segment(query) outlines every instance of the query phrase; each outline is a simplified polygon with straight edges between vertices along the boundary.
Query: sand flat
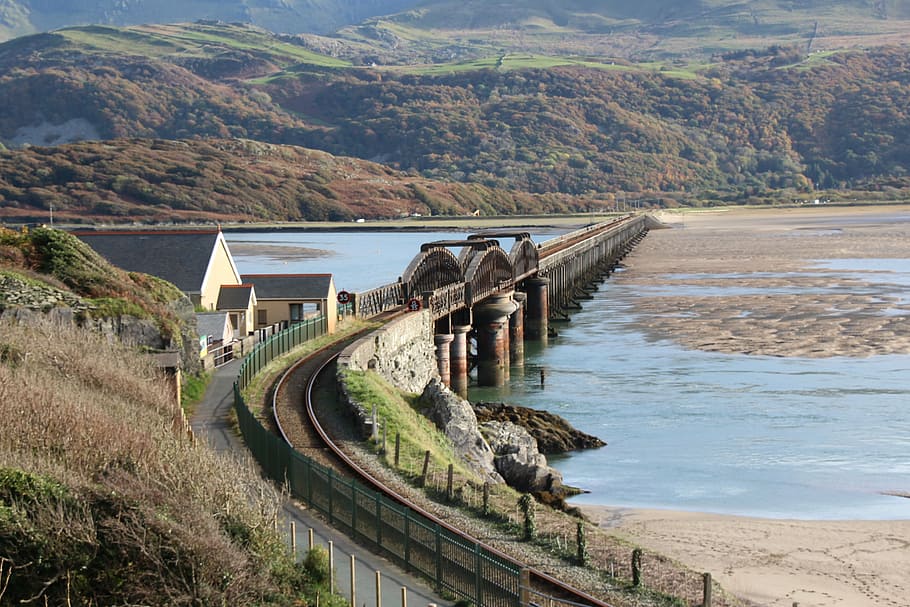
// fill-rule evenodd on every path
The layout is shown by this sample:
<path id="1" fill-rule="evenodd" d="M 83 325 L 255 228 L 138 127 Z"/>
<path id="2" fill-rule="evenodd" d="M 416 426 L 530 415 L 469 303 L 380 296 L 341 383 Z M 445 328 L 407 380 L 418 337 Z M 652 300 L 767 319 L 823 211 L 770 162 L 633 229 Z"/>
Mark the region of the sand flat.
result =
<path id="1" fill-rule="evenodd" d="M 833 207 L 816 205 L 799 208 L 659 214 L 670 229 L 653 230 L 623 262 L 627 269 L 611 278 L 642 288 L 636 303 L 636 323 L 653 339 L 670 339 L 689 349 L 785 357 L 857 357 L 910 353 L 910 300 L 906 284 L 895 283 L 888 272 L 863 272 L 838 275 L 818 264 L 823 260 L 910 259 L 910 206 Z M 774 520 L 698 513 L 581 506 L 592 519 L 622 538 L 712 574 L 727 590 L 755 605 L 778 607 L 910 607 L 910 503 L 907 499 L 907 520 L 867 521 Z"/>

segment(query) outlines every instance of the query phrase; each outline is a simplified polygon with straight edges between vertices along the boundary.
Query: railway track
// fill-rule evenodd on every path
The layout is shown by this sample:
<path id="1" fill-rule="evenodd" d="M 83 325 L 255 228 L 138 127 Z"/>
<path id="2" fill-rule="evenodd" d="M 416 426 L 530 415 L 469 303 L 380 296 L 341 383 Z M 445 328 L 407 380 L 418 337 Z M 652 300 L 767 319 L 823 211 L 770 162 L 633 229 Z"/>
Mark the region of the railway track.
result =
<path id="1" fill-rule="evenodd" d="M 611 607 L 609 604 L 569 585 L 542 571 L 528 566 L 502 551 L 469 535 L 442 519 L 439 514 L 428 509 L 439 507 L 420 494 L 409 491 L 398 482 L 378 478 L 361 463 L 357 444 L 360 440 L 338 404 L 336 388 L 335 362 L 339 353 L 360 335 L 356 335 L 326 347 L 297 362 L 282 375 L 273 391 L 273 410 L 277 427 L 283 439 L 299 452 L 345 476 L 352 477 L 395 502 L 410 509 L 468 542 L 473 542 L 529 573 L 531 604 L 564 605 L 587 605 L 593 607 Z M 444 514 L 448 520 L 453 520 L 451 516 Z"/>

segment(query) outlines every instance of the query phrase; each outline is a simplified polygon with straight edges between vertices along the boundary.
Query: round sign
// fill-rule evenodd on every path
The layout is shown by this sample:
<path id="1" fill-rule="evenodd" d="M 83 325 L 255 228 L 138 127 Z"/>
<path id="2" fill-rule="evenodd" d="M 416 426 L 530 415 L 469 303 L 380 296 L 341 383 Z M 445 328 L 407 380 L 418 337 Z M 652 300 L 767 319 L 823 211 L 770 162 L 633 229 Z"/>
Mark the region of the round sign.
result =
<path id="1" fill-rule="evenodd" d="M 415 298 L 411 298 L 407 303 L 407 307 L 408 311 L 412 311 L 413 312 L 421 310 L 421 303 L 419 299 Z"/>
<path id="2" fill-rule="evenodd" d="M 337 299 L 338 303 L 343 304 L 347 304 L 351 302 L 352 298 L 351 293 L 343 290 L 337 293 Z"/>

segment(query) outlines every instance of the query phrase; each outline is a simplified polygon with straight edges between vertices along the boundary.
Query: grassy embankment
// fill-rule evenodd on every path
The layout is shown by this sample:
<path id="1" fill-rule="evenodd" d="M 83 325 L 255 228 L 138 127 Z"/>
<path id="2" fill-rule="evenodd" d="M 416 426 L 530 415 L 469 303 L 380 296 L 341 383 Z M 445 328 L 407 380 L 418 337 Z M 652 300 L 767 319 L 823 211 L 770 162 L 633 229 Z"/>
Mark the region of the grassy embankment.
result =
<path id="1" fill-rule="evenodd" d="M 92 332 L 48 324 L 35 326 L 4 324 L 0 329 L 0 604 L 132 604 L 165 605 L 231 604 L 285 605 L 314 603 L 321 575 L 317 567 L 296 566 L 276 528 L 281 496 L 252 469 L 213 453 L 178 430 L 179 411 L 160 376 L 145 358 Z M 328 595 L 321 589 L 325 605 Z"/>

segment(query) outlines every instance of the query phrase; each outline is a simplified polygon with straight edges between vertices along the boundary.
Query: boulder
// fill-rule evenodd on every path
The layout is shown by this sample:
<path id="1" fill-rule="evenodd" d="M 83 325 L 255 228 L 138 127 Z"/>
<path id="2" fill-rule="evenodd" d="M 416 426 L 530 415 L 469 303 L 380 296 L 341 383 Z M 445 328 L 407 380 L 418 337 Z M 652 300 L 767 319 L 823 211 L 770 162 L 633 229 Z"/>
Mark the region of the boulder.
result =
<path id="1" fill-rule="evenodd" d="M 562 484 L 561 474 L 549 467 L 545 456 L 539 453 L 536 440 L 523 428 L 510 422 L 489 421 L 481 424 L 481 430 L 494 454 L 494 462 L 496 469 L 510 486 L 522 492 L 538 493 L 551 490 L 553 486 Z"/>
<path id="2" fill-rule="evenodd" d="M 481 433 L 471 404 L 454 393 L 438 379 L 432 379 L 425 387 L 419 402 L 425 407 L 424 414 L 449 438 L 458 454 L 470 465 L 487 480 L 494 483 L 502 483 L 503 479 L 497 472 L 494 463 L 494 454 Z"/>
<path id="3" fill-rule="evenodd" d="M 524 428 L 511 422 L 489 421 L 481 424 L 481 431 L 495 454 L 494 463 L 498 472 L 510 486 L 520 491 L 533 494 L 538 501 L 557 508 L 569 511 L 564 499 L 583 492 L 577 488 L 565 485 L 561 473 L 549 466 L 545 456 L 539 452 L 536 439 Z"/>

